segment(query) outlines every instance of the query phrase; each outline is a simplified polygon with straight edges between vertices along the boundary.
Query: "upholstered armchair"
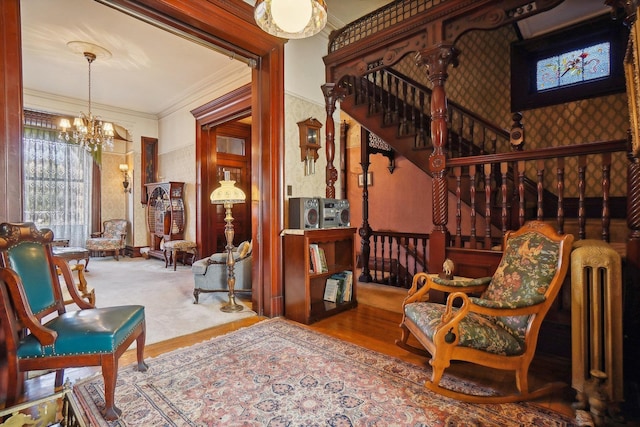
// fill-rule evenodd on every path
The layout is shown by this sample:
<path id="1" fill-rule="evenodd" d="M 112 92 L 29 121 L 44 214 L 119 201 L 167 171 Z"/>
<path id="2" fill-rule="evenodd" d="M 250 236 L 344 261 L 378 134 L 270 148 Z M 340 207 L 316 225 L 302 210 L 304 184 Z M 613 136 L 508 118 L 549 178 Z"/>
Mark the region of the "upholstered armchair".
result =
<path id="1" fill-rule="evenodd" d="M 115 260 L 119 260 L 120 251 L 124 256 L 125 241 L 127 233 L 127 221 L 123 219 L 111 219 L 103 222 L 103 232 L 92 233 L 91 238 L 87 239 L 86 244 L 86 248 L 93 253 L 96 252 L 104 253 L 113 251 Z"/>
<path id="2" fill-rule="evenodd" d="M 194 302 L 196 305 L 199 301 L 199 294 L 202 292 L 228 292 L 227 277 L 228 279 L 227 256 L 227 252 L 213 254 L 209 258 L 204 258 L 193 263 L 192 267 L 192 271 L 194 275 Z M 235 262 L 234 267 L 235 285 L 234 290 L 236 293 L 251 292 L 252 287 L 251 280 L 251 262 L 252 246 L 251 242 L 245 241 L 233 250 L 232 254 Z"/>
<path id="3" fill-rule="evenodd" d="M 533 391 L 528 389 L 528 370 L 535 353 L 540 326 L 561 287 L 568 269 L 573 235 L 557 235 L 552 226 L 533 220 L 517 231 L 507 233 L 504 238 L 502 258 L 493 276 L 476 279 L 455 278 L 451 281 L 432 274 L 420 273 L 416 275 L 403 305 L 402 336 L 396 343 L 409 351 L 431 357 L 429 362 L 432 368 L 431 377 L 425 384 L 428 389 L 459 400 L 477 403 L 497 403 L 534 399 L 552 392 L 557 384 L 547 384 Z M 497 369 L 515 371 L 518 393 L 503 395 L 473 395 L 447 388 L 440 384 L 444 371 L 455 360 L 461 360 Z M 445 304 L 428 302 L 428 293 L 431 289 L 446 292 L 448 296 Z M 410 335 L 414 336 L 424 349 L 407 343 Z"/>
<path id="4" fill-rule="evenodd" d="M 24 372 L 39 370 L 56 370 L 55 386 L 60 387 L 63 383 L 64 369 L 88 366 L 100 366 L 104 380 L 104 418 L 109 421 L 117 419 L 122 411 L 114 404 L 118 370 L 118 358 L 136 341 L 137 370 L 147 371 L 144 355 L 146 328 L 144 307 L 139 305 L 127 305 L 97 308 L 88 302 L 78 292 L 67 261 L 52 254 L 51 246 L 53 231 L 46 229 L 38 230 L 33 223 L 2 223 L 0 227 L 0 328 L 3 336 L 6 395 L 6 407 L 18 403 L 23 392 Z M 79 309 L 67 312 L 61 286 L 65 287 L 68 295 Z M 63 279 L 62 284 L 57 275 L 59 270 Z"/>

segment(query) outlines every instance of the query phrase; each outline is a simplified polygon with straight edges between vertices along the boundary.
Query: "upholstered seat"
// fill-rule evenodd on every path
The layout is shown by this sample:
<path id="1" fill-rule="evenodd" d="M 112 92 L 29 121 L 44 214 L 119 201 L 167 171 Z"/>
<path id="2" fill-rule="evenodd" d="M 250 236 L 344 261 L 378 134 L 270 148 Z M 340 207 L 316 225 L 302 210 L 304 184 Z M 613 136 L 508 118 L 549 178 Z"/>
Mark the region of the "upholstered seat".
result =
<path id="1" fill-rule="evenodd" d="M 124 254 L 125 243 L 127 232 L 127 221 L 123 219 L 112 219 L 103 222 L 103 232 L 92 233 L 91 238 L 87 239 L 86 244 L 86 248 L 93 253 L 102 253 L 113 252 L 114 258 L 118 261 L 121 250 L 123 256 Z"/>
<path id="2" fill-rule="evenodd" d="M 148 369 L 143 358 L 146 332 L 144 306 L 132 305 L 98 308 L 87 302 L 78 292 L 68 264 L 64 259 L 53 255 L 50 244 L 53 239 L 53 233 L 46 229 L 39 231 L 33 223 L 17 224 L 0 224 L 0 325 L 3 329 L 7 371 L 7 406 L 15 404 L 22 392 L 24 372 L 36 370 L 57 369 L 55 385 L 61 387 L 63 379 L 63 369 L 68 367 L 101 366 L 104 379 L 105 417 L 108 421 L 117 419 L 121 412 L 115 405 L 115 391 L 119 358 L 135 340 L 137 351 L 137 368 L 142 371 Z M 58 274 L 63 276 L 67 293 L 80 310 L 67 312 Z"/>
<path id="3" fill-rule="evenodd" d="M 525 224 L 520 230 L 505 234 L 502 258 L 493 276 L 471 280 L 448 280 L 424 273 L 418 273 L 414 278 L 409 294 L 403 303 L 402 336 L 396 343 L 407 350 L 431 357 L 432 374 L 425 387 L 447 396 L 470 402 L 506 402 L 537 398 L 554 390 L 554 384 L 548 385 L 532 392 L 528 391 L 528 370 L 536 349 L 538 334 L 543 319 L 557 295 L 567 273 L 573 235 L 557 235 L 552 226 L 536 221 Z M 503 396 L 471 395 L 444 388 L 440 383 L 443 373 L 453 360 L 463 360 L 493 368 L 515 371 L 518 393 Z M 446 305 L 427 301 L 430 289 L 448 293 Z M 427 351 L 407 343 L 411 333 Z"/>
<path id="4" fill-rule="evenodd" d="M 194 262 L 192 266 L 192 271 L 194 275 L 194 303 L 198 303 L 200 292 L 227 292 L 228 288 L 227 279 L 228 275 L 227 260 L 227 252 L 213 254 L 209 257 Z M 235 262 L 234 269 L 235 284 L 234 289 L 235 292 L 251 292 L 252 287 L 251 280 L 251 259 L 252 247 L 251 242 L 244 241 L 233 250 L 232 254 Z"/>

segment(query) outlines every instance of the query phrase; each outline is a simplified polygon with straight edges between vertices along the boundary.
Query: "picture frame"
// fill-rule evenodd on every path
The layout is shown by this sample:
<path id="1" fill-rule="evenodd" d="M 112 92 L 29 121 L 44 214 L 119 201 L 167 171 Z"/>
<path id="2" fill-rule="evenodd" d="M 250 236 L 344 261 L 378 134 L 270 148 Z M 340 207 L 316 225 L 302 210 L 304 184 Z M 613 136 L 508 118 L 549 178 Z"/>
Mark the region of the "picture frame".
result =
<path id="1" fill-rule="evenodd" d="M 367 187 L 371 187 L 373 184 L 373 177 L 372 172 L 368 172 L 367 175 Z M 358 187 L 364 187 L 364 174 L 360 173 L 362 174 L 358 174 Z"/>
<path id="2" fill-rule="evenodd" d="M 142 137 L 141 140 L 142 147 L 141 152 L 141 163 L 142 167 L 141 171 L 141 204 L 147 204 L 148 197 L 146 184 L 157 182 L 158 144 L 158 138 Z"/>

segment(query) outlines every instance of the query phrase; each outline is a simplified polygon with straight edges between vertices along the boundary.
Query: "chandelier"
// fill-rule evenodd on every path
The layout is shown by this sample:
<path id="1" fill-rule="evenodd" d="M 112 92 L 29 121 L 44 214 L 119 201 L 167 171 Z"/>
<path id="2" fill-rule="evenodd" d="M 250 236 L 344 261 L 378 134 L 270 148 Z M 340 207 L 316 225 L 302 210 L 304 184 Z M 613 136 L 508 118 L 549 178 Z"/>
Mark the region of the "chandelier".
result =
<path id="1" fill-rule="evenodd" d="M 82 146 L 90 152 L 96 152 L 102 149 L 106 149 L 113 150 L 114 130 L 113 124 L 109 122 L 104 122 L 92 114 L 91 107 L 91 64 L 95 61 L 98 56 L 107 58 L 112 55 L 109 51 L 99 46 L 85 42 L 73 41 L 66 44 L 73 50 L 78 53 L 82 53 L 88 64 L 88 113 L 80 112 L 79 116 L 74 118 L 72 127 L 68 118 L 61 118 L 59 125 L 61 129 L 58 137 L 68 142 L 72 141 Z"/>
<path id="2" fill-rule="evenodd" d="M 278 37 L 290 39 L 296 39 L 308 37 L 315 35 L 325 27 L 327 20 L 327 8 L 325 0 L 257 0 L 254 11 L 254 17 L 256 22 L 261 29 L 270 34 Z"/>

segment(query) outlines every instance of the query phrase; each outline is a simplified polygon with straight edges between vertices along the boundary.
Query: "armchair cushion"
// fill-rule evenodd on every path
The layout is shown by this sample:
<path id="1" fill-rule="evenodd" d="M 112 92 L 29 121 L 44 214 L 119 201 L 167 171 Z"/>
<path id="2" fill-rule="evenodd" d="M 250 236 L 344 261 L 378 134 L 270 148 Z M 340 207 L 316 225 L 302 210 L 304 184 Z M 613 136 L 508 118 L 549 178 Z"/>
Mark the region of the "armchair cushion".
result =
<path id="1" fill-rule="evenodd" d="M 129 336 L 136 326 L 144 321 L 144 306 L 116 306 L 97 309 L 88 309 L 64 313 L 43 325 L 47 328 L 57 332 L 58 336 L 53 345 L 44 347 L 33 335 L 27 335 L 18 349 L 18 358 L 33 358 L 58 355 L 71 355 L 113 353 Z"/>
<path id="2" fill-rule="evenodd" d="M 524 350 L 524 342 L 490 319 L 484 316 L 470 312 L 462 320 L 459 325 L 460 336 L 458 346 L 468 347 L 503 355 L 515 355 L 522 354 Z M 439 325 L 446 306 L 442 304 L 432 303 L 413 303 L 405 306 L 405 315 L 410 319 L 432 340 Z M 454 308 L 454 312 L 458 310 Z"/>

